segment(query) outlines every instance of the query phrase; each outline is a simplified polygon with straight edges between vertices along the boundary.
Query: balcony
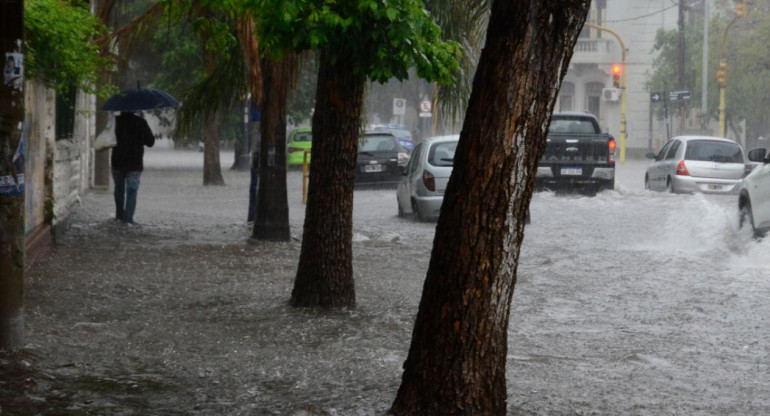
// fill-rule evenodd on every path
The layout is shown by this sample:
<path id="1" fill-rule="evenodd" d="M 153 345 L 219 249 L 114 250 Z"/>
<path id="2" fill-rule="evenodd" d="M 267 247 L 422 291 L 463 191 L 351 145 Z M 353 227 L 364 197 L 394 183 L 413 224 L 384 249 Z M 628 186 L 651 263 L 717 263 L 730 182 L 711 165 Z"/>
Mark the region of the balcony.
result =
<path id="1" fill-rule="evenodd" d="M 599 38 L 579 38 L 575 47 L 571 63 L 574 64 L 591 64 L 589 63 L 603 64 L 620 61 L 621 58 L 619 48 L 614 40 Z"/>

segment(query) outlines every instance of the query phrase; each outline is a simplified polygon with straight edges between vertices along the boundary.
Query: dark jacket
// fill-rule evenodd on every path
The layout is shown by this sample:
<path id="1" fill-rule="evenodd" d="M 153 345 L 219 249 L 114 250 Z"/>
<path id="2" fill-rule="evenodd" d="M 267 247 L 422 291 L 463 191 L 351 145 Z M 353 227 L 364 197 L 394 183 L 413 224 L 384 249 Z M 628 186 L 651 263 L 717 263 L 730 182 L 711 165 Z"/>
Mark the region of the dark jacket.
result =
<path id="1" fill-rule="evenodd" d="M 144 146 L 150 147 L 154 146 L 155 138 L 146 121 L 142 118 L 132 113 L 126 112 L 122 112 L 116 119 L 115 133 L 117 140 L 117 146 L 113 148 L 111 158 L 112 169 L 128 171 L 143 171 L 143 160 Z"/>

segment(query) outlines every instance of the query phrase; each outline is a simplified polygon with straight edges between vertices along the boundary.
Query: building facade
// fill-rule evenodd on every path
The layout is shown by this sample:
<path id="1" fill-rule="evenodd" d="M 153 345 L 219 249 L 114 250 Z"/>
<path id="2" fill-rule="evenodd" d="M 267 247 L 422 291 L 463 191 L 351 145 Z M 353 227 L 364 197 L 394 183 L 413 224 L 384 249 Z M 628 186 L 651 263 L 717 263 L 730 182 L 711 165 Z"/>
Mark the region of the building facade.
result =
<path id="1" fill-rule="evenodd" d="M 603 128 L 617 139 L 620 135 L 621 105 L 621 92 L 613 86 L 612 65 L 622 63 L 622 43 L 625 47 L 626 141 L 626 154 L 628 158 L 642 158 L 650 149 L 654 151 L 659 144 L 667 139 L 666 122 L 652 117 L 650 93 L 645 86 L 648 74 L 652 72 L 653 48 L 656 34 L 659 29 L 670 30 L 677 28 L 678 20 L 678 4 L 669 0 L 593 0 L 587 22 L 599 28 L 587 25 L 578 40 L 568 72 L 563 82 L 555 109 L 565 111 L 587 111 L 597 116 Z"/>

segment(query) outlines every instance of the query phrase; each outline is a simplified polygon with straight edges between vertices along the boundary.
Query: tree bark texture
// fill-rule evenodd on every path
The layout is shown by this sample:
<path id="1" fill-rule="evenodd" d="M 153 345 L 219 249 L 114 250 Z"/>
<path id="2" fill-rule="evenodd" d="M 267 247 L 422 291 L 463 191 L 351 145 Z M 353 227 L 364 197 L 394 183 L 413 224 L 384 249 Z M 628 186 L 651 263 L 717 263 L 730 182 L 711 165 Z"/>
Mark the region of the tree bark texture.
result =
<path id="1" fill-rule="evenodd" d="M 310 307 L 355 307 L 355 295 L 352 265 L 352 221 L 353 193 L 358 142 L 361 129 L 361 116 L 366 78 L 353 72 L 347 58 L 333 62 L 326 53 L 321 52 L 317 85 L 316 110 L 313 116 L 313 142 L 306 213 L 300 258 L 291 299 L 291 305 Z"/>
<path id="2" fill-rule="evenodd" d="M 4 192 L 0 189 L 0 349 L 15 349 L 23 346 L 24 293 L 23 295 L 25 258 L 24 231 L 24 194 Z M 21 124 L 24 120 L 25 109 L 24 102 L 23 81 L 17 86 L 4 81 L 0 85 L 0 177 L 9 176 L 16 178 L 24 171 L 18 171 L 12 162 L 21 137 Z M 0 1 L 0 53 L 5 68 L 6 53 L 20 53 L 23 36 L 23 2 L 19 0 Z M 17 184 L 21 179 L 14 179 Z"/>
<path id="3" fill-rule="evenodd" d="M 259 185 L 257 203 L 257 212 L 253 232 L 253 237 L 260 240 L 277 241 L 286 241 L 290 240 L 289 213 L 286 180 L 286 112 L 290 79 L 292 68 L 286 68 L 291 62 L 285 60 L 277 61 L 266 58 L 263 72 L 264 99 L 262 108 L 259 174 Z"/>
<path id="4" fill-rule="evenodd" d="M 520 1 L 496 0 L 493 4 L 485 47 L 482 53 L 456 154 L 453 173 L 447 188 L 436 232 L 432 254 L 400 388 L 389 414 L 397 415 L 506 415 L 506 381 L 507 329 L 526 214 L 532 193 L 537 165 L 544 149 L 547 129 L 556 98 L 589 6 L 589 0 L 544 0 Z"/>
<path id="5" fill-rule="evenodd" d="M 220 142 L 218 129 L 220 118 L 219 111 L 216 111 L 212 117 L 205 122 L 204 133 L 204 161 L 203 186 L 215 185 L 213 186 L 226 185 L 221 171 L 220 152 Z"/>

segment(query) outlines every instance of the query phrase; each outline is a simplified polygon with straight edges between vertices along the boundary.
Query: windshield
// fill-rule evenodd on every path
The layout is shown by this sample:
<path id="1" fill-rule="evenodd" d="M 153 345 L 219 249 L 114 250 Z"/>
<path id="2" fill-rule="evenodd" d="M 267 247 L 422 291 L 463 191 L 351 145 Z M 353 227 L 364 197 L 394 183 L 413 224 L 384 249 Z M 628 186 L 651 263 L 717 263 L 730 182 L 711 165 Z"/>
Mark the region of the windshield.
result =
<path id="1" fill-rule="evenodd" d="M 741 147 L 734 143 L 718 141 L 702 140 L 697 140 L 688 142 L 685 154 L 685 160 L 710 161 L 724 163 L 744 163 L 743 153 Z"/>
<path id="2" fill-rule="evenodd" d="M 446 143 L 438 143 L 433 145 L 430 150 L 428 157 L 428 163 L 434 166 L 441 167 L 452 167 L 457 146 L 457 142 L 448 142 Z"/>
<path id="3" fill-rule="evenodd" d="M 360 139 L 359 148 L 359 152 L 377 152 L 392 151 L 396 150 L 396 142 L 394 137 L 390 135 L 368 135 Z"/>

